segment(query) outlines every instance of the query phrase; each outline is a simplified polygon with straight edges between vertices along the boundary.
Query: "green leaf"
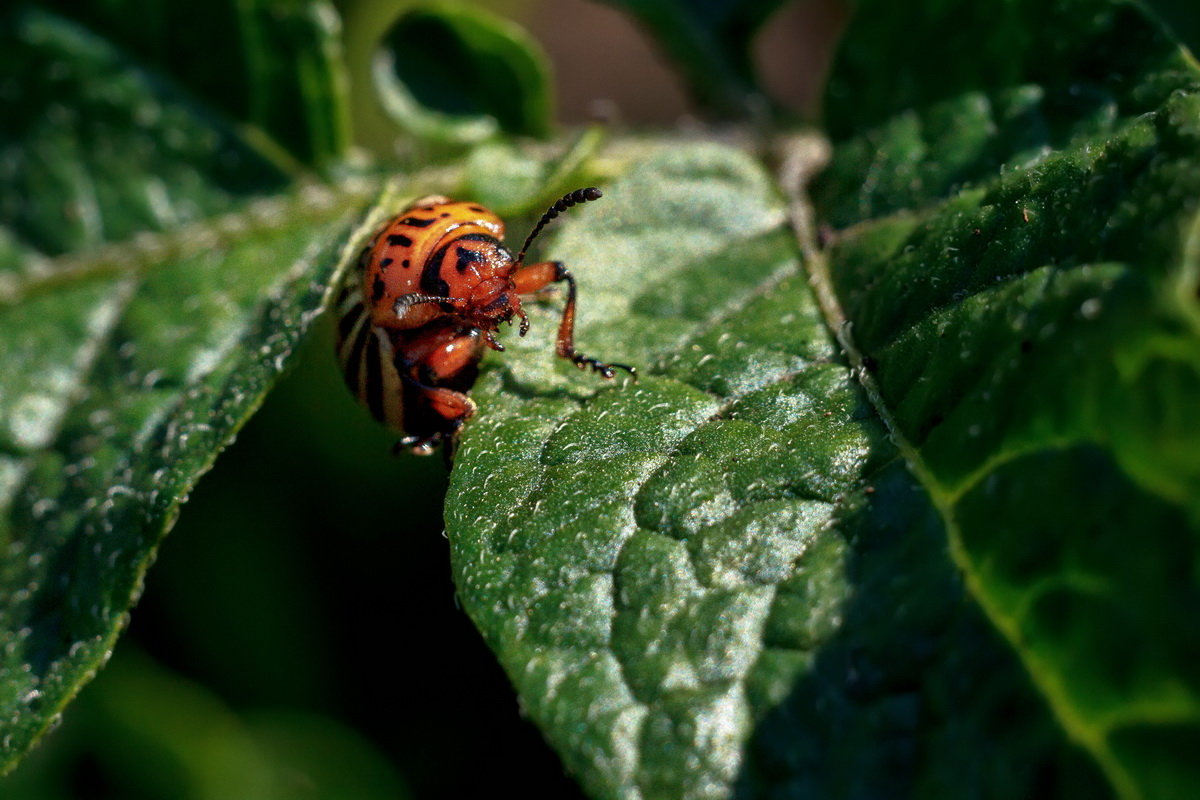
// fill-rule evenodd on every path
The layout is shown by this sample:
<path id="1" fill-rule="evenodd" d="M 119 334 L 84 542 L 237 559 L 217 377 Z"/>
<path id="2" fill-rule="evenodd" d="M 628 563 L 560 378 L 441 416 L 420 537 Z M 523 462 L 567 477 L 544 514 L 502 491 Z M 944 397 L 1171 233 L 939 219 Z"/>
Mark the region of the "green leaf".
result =
<path id="1" fill-rule="evenodd" d="M 1054 98 L 1065 107 L 1056 115 L 1067 124 L 1088 124 L 1090 115 L 1129 92 L 1154 92 L 1156 87 L 1143 79 L 1178 69 L 1178 49 L 1166 41 L 1158 27 L 1145 21 L 1144 13 L 1136 3 L 1098 0 L 1010 0 L 984 5 L 947 0 L 931 4 L 915 26 L 910 8 L 871 0 L 859 4 L 851 29 L 841 46 L 830 79 L 826 99 L 826 123 L 835 141 L 874 127 L 895 116 L 973 94 L 1003 93 L 1021 88 L 1029 91 L 1066 82 L 1075 85 L 1077 91 Z M 1014 98 L 1013 114 L 1021 112 L 1021 98 Z M 1113 24 L 1115 19 L 1129 22 L 1128 30 Z M 1035 138 L 1042 134 L 1036 127 L 1028 134 Z M 998 113 L 997 122 L 1008 121 Z"/>
<path id="2" fill-rule="evenodd" d="M 808 200 L 796 175 L 813 173 L 816 147 L 789 152 L 785 202 L 753 160 L 726 150 L 672 145 L 670 154 L 627 165 L 599 204 L 574 213 L 544 252 L 569 264 L 580 281 L 580 347 L 591 355 L 640 366 L 642 381 L 608 386 L 553 358 L 554 311 L 544 308 L 529 339 L 490 359 L 475 393 L 481 414 L 465 428 L 446 513 L 460 597 L 519 690 L 524 707 L 593 796 L 1165 796 L 1200 784 L 1192 755 L 1200 735 L 1197 534 L 1200 530 L 1200 221 L 1200 70 L 1133 4 L 1077 1 L 1050 6 L 1013 2 L 987 12 L 948 2 L 914 33 L 908 9 L 871 6 L 851 30 L 828 103 L 834 158 Z M 818 247 L 814 214 L 834 246 Z"/>
<path id="3" fill-rule="evenodd" d="M 388 31 L 374 57 L 373 72 L 377 91 L 388 114 L 409 135 L 436 145 L 465 145 L 479 142 L 500 132 L 540 137 L 548 133 L 554 113 L 548 61 L 537 42 L 515 24 L 474 7 L 444 2 L 421 2 L 408 6 Z"/>
<path id="4" fill-rule="evenodd" d="M 459 596 L 518 688 L 526 710 L 593 796 L 726 796 L 736 790 L 754 794 L 794 783 L 822 796 L 977 783 L 983 771 L 999 776 L 997 796 L 1027 796 L 1043 771 L 1068 770 L 1075 753 L 1050 720 L 1016 660 L 974 605 L 962 603 L 963 586 L 946 549 L 945 529 L 929 499 L 909 475 L 839 353 L 813 295 L 780 197 L 761 168 L 743 154 L 710 146 L 673 147 L 669 154 L 633 163 L 597 203 L 566 221 L 547 255 L 567 262 L 581 281 L 579 345 L 590 354 L 634 364 L 643 371 L 638 384 L 612 385 L 575 372 L 552 355 L 553 309 L 539 309 L 528 340 L 508 339 L 510 352 L 485 373 L 475 391 L 481 414 L 467 426 L 452 478 L 447 514 Z M 910 757 L 919 748 L 930 754 L 921 765 Z M 1095 777 L 1084 763 L 1080 781 Z"/>
<path id="5" fill-rule="evenodd" d="M 5 557 L 0 572 L 0 770 L 8 770 L 108 656 L 154 553 L 191 487 L 260 402 L 320 310 L 334 269 L 358 225 L 362 196 L 314 188 L 250 202 L 255 192 L 280 192 L 285 177 L 228 129 L 90 33 L 42 11 L 7 15 L 0 55 L 7 109 L 0 133 L 5 175 L 0 194 L 6 256 L 0 268 L 0 539 Z"/>
<path id="6" fill-rule="evenodd" d="M 1196 562 L 1200 517 L 1200 296 L 1200 68 L 1133 5 L 1064 3 L 1036 26 L 1062 42 L 1055 49 L 1037 38 L 1005 49 L 1006 81 L 982 82 L 976 90 L 947 86 L 940 101 L 897 116 L 839 146 L 828 179 L 817 193 L 821 210 L 838 225 L 850 225 L 829 256 L 830 281 L 863 362 L 870 366 L 872 392 L 948 527 L 955 556 L 976 599 L 1021 659 L 1062 728 L 1090 754 L 1122 797 L 1160 797 L 1200 780 L 1190 753 L 1200 737 L 1200 681 L 1194 668 L 1200 637 L 1193 610 L 1200 607 Z M 954 29 L 966 39 L 1029 25 L 1032 12 L 1014 4 L 973 31 L 963 10 L 949 4 L 930 29 Z M 889 61 L 911 45 L 898 37 L 874 57 Z M 862 31 L 880 48 L 878 15 L 866 14 Z M 854 103 L 834 104 L 835 114 L 859 115 Z M 867 52 L 853 29 L 848 52 Z"/>
<path id="7" fill-rule="evenodd" d="M 784 0 L 704 0 L 688 2 L 677 0 L 604 0 L 609 4 L 626 10 L 647 28 L 683 72 L 693 96 L 701 106 L 721 117 L 746 118 L 760 113 L 764 103 L 753 59 L 752 45 L 755 35 L 774 12 L 784 4 Z"/>
<path id="8" fill-rule="evenodd" d="M 48 4 L 127 51 L 143 64 L 186 85 L 195 96 L 230 119 L 255 125 L 300 162 L 325 168 L 337 166 L 351 145 L 347 80 L 342 60 L 340 19 L 332 3 L 321 0 L 173 0 L 167 4 L 157 0 L 52 0 Z"/>

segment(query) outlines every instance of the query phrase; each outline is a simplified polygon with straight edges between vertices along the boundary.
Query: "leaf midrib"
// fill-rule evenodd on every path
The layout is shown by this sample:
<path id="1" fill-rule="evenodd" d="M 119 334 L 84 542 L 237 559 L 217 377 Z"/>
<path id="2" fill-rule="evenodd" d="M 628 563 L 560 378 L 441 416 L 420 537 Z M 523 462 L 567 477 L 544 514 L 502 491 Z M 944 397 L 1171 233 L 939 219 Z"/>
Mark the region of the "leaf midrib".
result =
<path id="1" fill-rule="evenodd" d="M 789 219 L 823 315 L 853 369 L 854 374 L 913 474 L 928 493 L 932 504 L 945 525 L 951 558 L 964 577 L 965 585 L 988 619 L 1007 641 L 1065 732 L 1091 754 L 1119 796 L 1133 799 L 1141 796 L 1134 779 L 1116 758 L 1102 730 L 1094 727 L 1078 713 L 1068 697 L 1059 673 L 1021 645 L 1023 639 L 1016 618 L 1000 607 L 985 590 L 982 578 L 965 548 L 954 508 L 959 492 L 950 492 L 942 487 L 913 443 L 908 439 L 883 397 L 871 371 L 864 365 L 864 355 L 855 343 L 852 325 L 841 304 L 832 277 L 828 250 L 821 248 L 815 234 L 816 207 L 808 193 L 807 176 L 789 175 L 785 172 L 780 177 L 780 190 L 788 199 Z M 922 214 L 953 199 L 952 195 L 924 207 Z"/>
<path id="2" fill-rule="evenodd" d="M 207 250 L 294 224 L 299 220 L 323 220 L 335 217 L 342 209 L 380 192 L 381 181 L 370 177 L 355 177 L 330 185 L 315 183 L 298 185 L 285 194 L 255 198 L 231 211 L 202 219 L 165 231 L 144 231 L 125 241 L 99 244 L 81 252 L 74 252 L 51 258 L 32 256 L 22 272 L 0 274 L 0 309 L 21 303 L 29 297 L 51 291 L 60 286 L 91 277 L 130 275 L 141 276 L 157 266 L 195 257 Z"/>

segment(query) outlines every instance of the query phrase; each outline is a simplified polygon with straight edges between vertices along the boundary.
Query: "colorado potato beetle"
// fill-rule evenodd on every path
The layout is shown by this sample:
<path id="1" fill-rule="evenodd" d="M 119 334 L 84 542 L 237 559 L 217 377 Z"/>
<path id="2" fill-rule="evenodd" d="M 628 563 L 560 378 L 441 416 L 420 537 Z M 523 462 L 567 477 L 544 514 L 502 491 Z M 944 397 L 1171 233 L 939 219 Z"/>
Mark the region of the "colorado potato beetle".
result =
<path id="1" fill-rule="evenodd" d="M 546 225 L 569 207 L 602 197 L 599 188 L 583 188 L 567 194 L 553 204 L 534 227 L 515 259 L 502 242 L 506 226 L 496 214 L 480 205 L 435 195 L 420 199 L 383 225 L 363 250 L 336 303 L 339 314 L 337 352 L 346 383 L 377 420 L 406 435 L 396 446 L 420 454 L 430 454 L 439 442 L 452 446 L 460 426 L 476 412 L 476 404 L 466 395 L 476 379 L 485 346 L 498 351 L 505 350 L 494 334 L 501 323 L 520 319 L 519 334 L 524 337 L 530 325 L 520 299 L 557 282 L 566 282 L 567 296 L 557 336 L 557 355 L 610 379 L 618 368 L 637 378 L 635 368 L 622 364 L 606 363 L 578 352 L 573 344 L 577 286 L 564 263 L 553 261 L 523 264 L 526 251 Z"/>

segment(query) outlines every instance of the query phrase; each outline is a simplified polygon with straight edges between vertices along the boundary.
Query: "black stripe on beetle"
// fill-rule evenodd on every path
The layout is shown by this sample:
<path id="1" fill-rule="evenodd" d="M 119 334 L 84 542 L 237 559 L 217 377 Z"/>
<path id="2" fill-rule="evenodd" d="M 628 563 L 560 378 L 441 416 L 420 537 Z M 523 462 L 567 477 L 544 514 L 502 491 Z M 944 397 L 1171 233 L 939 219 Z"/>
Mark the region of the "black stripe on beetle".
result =
<path id="1" fill-rule="evenodd" d="M 379 335 L 372 335 L 367 345 L 366 358 L 366 378 L 364 390 L 368 407 L 372 415 L 379 421 L 385 421 L 383 406 L 384 399 L 383 384 L 381 369 L 382 366 Z"/>
<path id="2" fill-rule="evenodd" d="M 459 272 L 465 272 L 471 265 L 480 263 L 486 260 L 484 255 L 475 250 L 463 247 L 459 247 L 457 252 L 456 269 Z"/>
<path id="3" fill-rule="evenodd" d="M 423 218 L 410 216 L 399 220 L 396 224 L 412 227 L 422 228 L 427 227 L 435 222 L 436 218 Z"/>
<path id="4" fill-rule="evenodd" d="M 353 391 L 361 396 L 359 383 L 361 366 L 367 337 L 372 334 L 372 326 L 364 323 L 355 339 L 348 356 L 345 377 L 346 383 Z"/>
<path id="5" fill-rule="evenodd" d="M 498 239 L 488 234 L 478 233 L 471 233 L 457 237 L 430 256 L 424 266 L 420 282 L 420 286 L 424 293 L 435 296 L 445 297 L 450 295 L 449 284 L 440 277 L 440 269 L 445 260 L 450 247 L 458 246 L 461 242 L 478 242 L 490 244 L 498 249 L 503 247 Z"/>
<path id="6" fill-rule="evenodd" d="M 339 338 L 343 341 L 348 337 L 355 326 L 365 313 L 365 307 L 360 303 L 354 306 L 351 311 L 343 315 L 340 319 L 338 323 Z"/>
<path id="7" fill-rule="evenodd" d="M 420 287 L 425 294 L 440 297 L 449 297 L 449 284 L 440 277 L 440 259 L 432 258 L 424 265 L 420 281 Z"/>

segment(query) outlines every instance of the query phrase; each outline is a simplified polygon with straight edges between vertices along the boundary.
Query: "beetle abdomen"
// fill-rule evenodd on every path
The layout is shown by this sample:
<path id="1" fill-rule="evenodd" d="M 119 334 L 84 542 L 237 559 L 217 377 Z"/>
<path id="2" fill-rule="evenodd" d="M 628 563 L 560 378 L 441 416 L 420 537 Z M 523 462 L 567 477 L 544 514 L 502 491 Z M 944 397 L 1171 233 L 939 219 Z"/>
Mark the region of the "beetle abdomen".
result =
<path id="1" fill-rule="evenodd" d="M 404 430 L 404 408 L 402 380 L 396 366 L 394 349 L 387 332 L 374 324 L 354 286 L 346 285 L 338 300 L 338 331 L 337 354 L 346 384 L 377 420 L 397 430 Z"/>

